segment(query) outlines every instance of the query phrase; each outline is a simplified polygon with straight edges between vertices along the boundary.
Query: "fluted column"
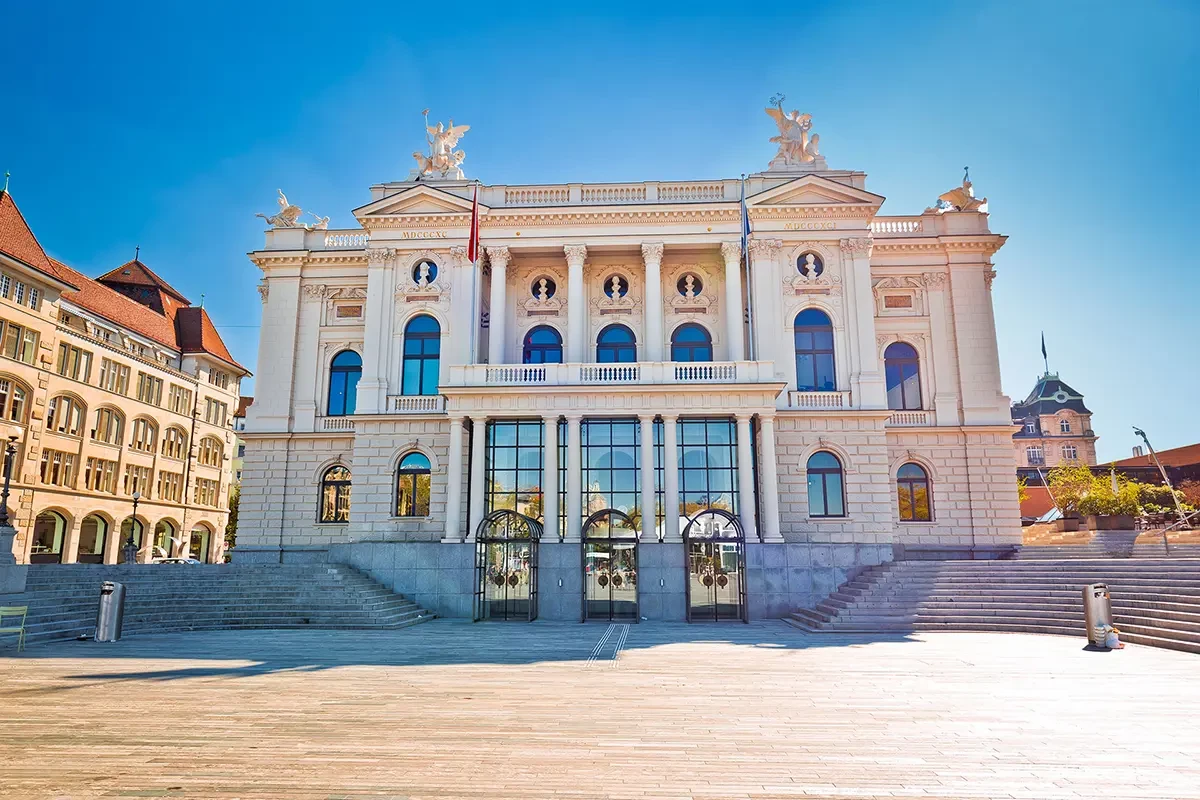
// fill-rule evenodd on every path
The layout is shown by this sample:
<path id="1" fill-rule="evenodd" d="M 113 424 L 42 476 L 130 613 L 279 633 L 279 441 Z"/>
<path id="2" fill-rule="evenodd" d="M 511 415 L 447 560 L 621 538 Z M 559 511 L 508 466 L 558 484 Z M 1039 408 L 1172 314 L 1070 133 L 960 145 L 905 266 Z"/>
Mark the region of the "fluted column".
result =
<path id="1" fill-rule="evenodd" d="M 566 507 L 567 517 L 563 540 L 574 542 L 580 541 L 583 508 L 581 472 L 582 468 L 581 439 L 581 415 L 567 415 L 567 494 Z"/>
<path id="2" fill-rule="evenodd" d="M 542 479 L 543 501 L 543 539 L 554 541 L 559 540 L 559 513 L 558 420 L 557 415 L 543 417 L 543 475 Z"/>
<path id="3" fill-rule="evenodd" d="M 567 349 L 567 363 L 579 363 L 584 361 L 587 306 L 585 299 L 585 290 L 583 269 L 587 254 L 587 246 L 581 245 L 565 245 L 564 250 L 568 265 Z M 568 534 L 573 523 L 568 519 Z"/>
<path id="4" fill-rule="evenodd" d="M 472 418 L 470 486 L 471 485 L 468 527 L 466 538 L 469 542 L 474 540 L 478 527 L 484 516 L 485 510 L 485 475 L 487 418 L 482 416 Z"/>
<path id="5" fill-rule="evenodd" d="M 510 253 L 508 247 L 486 247 L 491 270 L 489 330 L 488 364 L 503 364 L 506 340 L 507 301 L 506 297 L 507 279 L 507 267 L 510 260 Z"/>
<path id="6" fill-rule="evenodd" d="M 784 541 L 780 529 L 780 521 L 778 496 L 779 492 L 774 424 L 774 417 L 769 415 L 760 415 L 759 421 L 760 433 L 759 455 L 761 463 L 760 475 L 761 481 L 760 489 L 762 500 L 763 518 L 760 522 L 763 541 L 774 542 Z"/>
<path id="7" fill-rule="evenodd" d="M 642 520 L 641 525 L 641 542 L 657 543 L 655 475 L 654 467 L 653 414 L 639 415 L 640 431 L 640 484 Z"/>
<path id="8" fill-rule="evenodd" d="M 464 420 L 460 418 L 451 418 L 450 423 L 446 489 L 447 493 L 443 542 L 459 542 L 463 541 L 461 512 L 463 464 L 463 432 Z"/>
<path id="9" fill-rule="evenodd" d="M 743 330 L 744 328 L 741 271 L 741 242 L 728 241 L 722 243 L 721 250 L 725 265 L 725 299 L 726 339 L 728 343 L 728 360 L 739 361 L 746 358 Z"/>
<path id="10" fill-rule="evenodd" d="M 663 242 L 643 243 L 642 250 L 645 267 L 645 301 L 643 310 L 645 322 L 645 349 L 647 361 L 656 362 L 664 360 L 664 329 L 661 275 L 661 264 L 664 248 Z"/>
<path id="11" fill-rule="evenodd" d="M 739 516 L 745 537 L 749 540 L 758 534 L 755 520 L 754 482 L 752 448 L 751 443 L 750 415 L 736 415 L 738 466 L 738 494 Z"/>
<path id="12" fill-rule="evenodd" d="M 663 414 L 664 446 L 664 521 L 663 542 L 681 542 L 681 531 L 679 527 L 680 510 L 679 491 L 679 473 L 678 469 L 679 457 L 677 439 L 677 417 L 673 415 Z"/>

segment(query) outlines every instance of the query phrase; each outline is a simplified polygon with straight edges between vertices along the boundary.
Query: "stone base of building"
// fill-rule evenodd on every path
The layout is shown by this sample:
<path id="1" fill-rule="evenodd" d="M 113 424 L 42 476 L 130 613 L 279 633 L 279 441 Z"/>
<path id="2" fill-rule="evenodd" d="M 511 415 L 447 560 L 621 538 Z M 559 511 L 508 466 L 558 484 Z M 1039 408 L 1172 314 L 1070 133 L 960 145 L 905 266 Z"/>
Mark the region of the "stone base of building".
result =
<path id="1" fill-rule="evenodd" d="M 940 560 L 987 560 L 1004 559 L 1012 557 L 1020 546 L 1016 543 L 956 544 L 939 545 L 935 544 L 905 544 L 897 542 L 893 547 L 894 561 Z"/>
<path id="2" fill-rule="evenodd" d="M 236 563 L 307 563 L 323 561 L 353 566 L 394 591 L 443 617 L 472 618 L 476 588 L 476 546 L 472 543 L 402 542 L 357 542 L 310 548 L 292 547 L 278 548 L 236 548 L 233 552 Z M 750 542 L 746 544 L 746 603 L 749 619 L 775 619 L 801 608 L 811 608 L 866 568 L 893 560 L 892 544 L 824 543 L 770 543 Z M 686 559 L 683 543 L 651 543 L 638 546 L 638 612 L 646 620 L 681 621 L 687 620 Z M 538 619 L 579 622 L 583 603 L 582 546 L 577 542 L 542 542 L 538 549 Z"/>

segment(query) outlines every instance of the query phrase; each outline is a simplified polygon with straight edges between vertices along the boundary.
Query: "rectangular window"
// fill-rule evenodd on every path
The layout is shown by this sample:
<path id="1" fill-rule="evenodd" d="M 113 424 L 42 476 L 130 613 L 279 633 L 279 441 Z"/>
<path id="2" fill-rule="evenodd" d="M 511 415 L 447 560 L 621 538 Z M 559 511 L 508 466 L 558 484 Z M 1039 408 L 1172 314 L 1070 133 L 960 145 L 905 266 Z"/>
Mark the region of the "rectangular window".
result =
<path id="1" fill-rule="evenodd" d="M 219 481 L 201 478 L 197 478 L 194 490 L 193 502 L 198 505 L 202 505 L 212 507 L 218 507 Z"/>
<path id="2" fill-rule="evenodd" d="M 171 383 L 168 393 L 168 408 L 173 412 L 186 415 L 190 415 L 192 410 L 192 392 L 187 388 Z"/>
<path id="3" fill-rule="evenodd" d="M 148 495 L 151 485 L 151 467 L 128 464 L 124 476 L 123 493 L 129 495 L 138 492 L 143 495 Z"/>
<path id="4" fill-rule="evenodd" d="M 224 403 L 210 398 L 206 398 L 205 403 L 205 420 L 212 425 L 225 426 L 227 422 L 228 406 Z"/>
<path id="5" fill-rule="evenodd" d="M 25 293 L 26 287 L 21 281 L 15 281 L 13 296 L 14 301 L 19 305 L 25 303 Z"/>
<path id="6" fill-rule="evenodd" d="M 680 495 L 679 515 L 690 517 L 700 510 L 708 508 L 719 508 L 734 514 L 738 514 L 737 442 L 736 422 L 728 419 L 684 419 L 677 423 L 679 451 L 677 455 L 679 467 Z"/>
<path id="7" fill-rule="evenodd" d="M 48 449 L 43 449 L 41 461 L 41 479 L 44 484 L 63 486 L 72 486 L 74 481 L 74 474 L 75 458 L 74 454 Z"/>
<path id="8" fill-rule="evenodd" d="M 95 491 L 115 494 L 116 488 L 117 462 L 91 457 L 86 460 L 85 469 L 85 488 Z"/>
<path id="9" fill-rule="evenodd" d="M 505 420 L 488 422 L 486 456 L 485 504 L 488 512 L 501 509 L 510 509 L 534 519 L 541 519 L 543 515 L 542 468 L 542 448 L 543 436 L 541 420 Z"/>
<path id="10" fill-rule="evenodd" d="M 585 507 L 582 514 L 585 519 L 593 512 L 606 508 L 612 508 L 621 511 L 633 519 L 640 517 L 641 500 L 640 483 L 640 459 L 641 447 L 639 422 L 635 419 L 589 419 L 581 422 L 582 488 Z M 568 524 L 578 526 L 582 521 L 569 521 Z"/>
<path id="11" fill-rule="evenodd" d="M 0 324 L 3 328 L 3 355 L 30 365 L 34 363 L 38 341 L 38 335 L 36 331 L 30 330 L 6 321 L 0 320 Z"/>
<path id="12" fill-rule="evenodd" d="M 119 364 L 107 358 L 102 358 L 100 373 L 100 387 L 108 391 L 127 396 L 129 382 L 130 370 L 128 366 Z"/>
<path id="13" fill-rule="evenodd" d="M 92 353 L 64 342 L 59 345 L 57 370 L 59 375 L 87 383 L 90 378 L 90 369 L 92 361 Z"/>
<path id="14" fill-rule="evenodd" d="M 160 500 L 164 500 L 172 502 L 182 502 L 182 473 L 160 471 L 158 477 L 157 496 Z"/>
<path id="15" fill-rule="evenodd" d="M 1078 459 L 1078 452 L 1076 447 L 1072 445 L 1067 445 L 1063 447 L 1063 459 L 1069 461 L 1073 461 Z"/>
<path id="16" fill-rule="evenodd" d="M 1032 420 L 1027 420 L 1024 425 L 1024 432 L 1028 434 L 1035 434 L 1037 430 L 1037 425 L 1036 421 Z"/>
<path id="17" fill-rule="evenodd" d="M 1043 450 L 1041 446 L 1031 446 L 1026 449 L 1028 463 L 1031 465 L 1043 465 L 1045 461 Z"/>
<path id="18" fill-rule="evenodd" d="M 161 405 L 163 384 L 163 380 L 143 372 L 139 371 L 138 375 L 137 394 L 137 398 L 143 402 L 154 405 Z"/>
<path id="19" fill-rule="evenodd" d="M 31 287 L 29 290 L 28 304 L 31 309 L 37 310 L 39 306 L 40 294 L 39 290 Z"/>
<path id="20" fill-rule="evenodd" d="M 224 389 L 228 388 L 230 377 L 228 373 L 214 369 L 210 369 L 208 379 L 210 383 Z"/>
<path id="21" fill-rule="evenodd" d="M 11 296 L 11 286 L 12 280 L 10 276 L 6 274 L 0 274 L 0 295 L 7 299 Z"/>

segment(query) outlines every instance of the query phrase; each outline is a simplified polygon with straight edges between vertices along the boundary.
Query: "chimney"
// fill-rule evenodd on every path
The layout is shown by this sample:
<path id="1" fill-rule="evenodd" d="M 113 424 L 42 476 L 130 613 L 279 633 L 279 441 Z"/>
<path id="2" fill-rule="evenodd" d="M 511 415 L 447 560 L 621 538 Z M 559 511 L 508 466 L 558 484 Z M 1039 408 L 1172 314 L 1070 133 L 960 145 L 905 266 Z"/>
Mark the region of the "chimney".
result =
<path id="1" fill-rule="evenodd" d="M 1132 449 L 1132 453 L 1134 457 L 1140 457 L 1144 455 L 1144 452 L 1142 446 L 1134 446 Z"/>

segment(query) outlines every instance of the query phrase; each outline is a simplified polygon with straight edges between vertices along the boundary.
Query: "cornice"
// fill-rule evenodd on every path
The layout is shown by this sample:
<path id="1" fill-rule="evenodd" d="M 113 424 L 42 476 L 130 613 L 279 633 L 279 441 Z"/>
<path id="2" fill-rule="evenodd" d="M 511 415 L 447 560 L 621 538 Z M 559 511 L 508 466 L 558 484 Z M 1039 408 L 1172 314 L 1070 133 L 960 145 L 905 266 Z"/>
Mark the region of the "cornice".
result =
<path id="1" fill-rule="evenodd" d="M 824 206 L 802 205 L 757 206 L 748 209 L 749 219 L 787 219 L 791 218 L 808 219 L 814 218 L 829 219 L 870 219 L 877 215 L 880 205 L 854 204 L 835 204 Z"/>

